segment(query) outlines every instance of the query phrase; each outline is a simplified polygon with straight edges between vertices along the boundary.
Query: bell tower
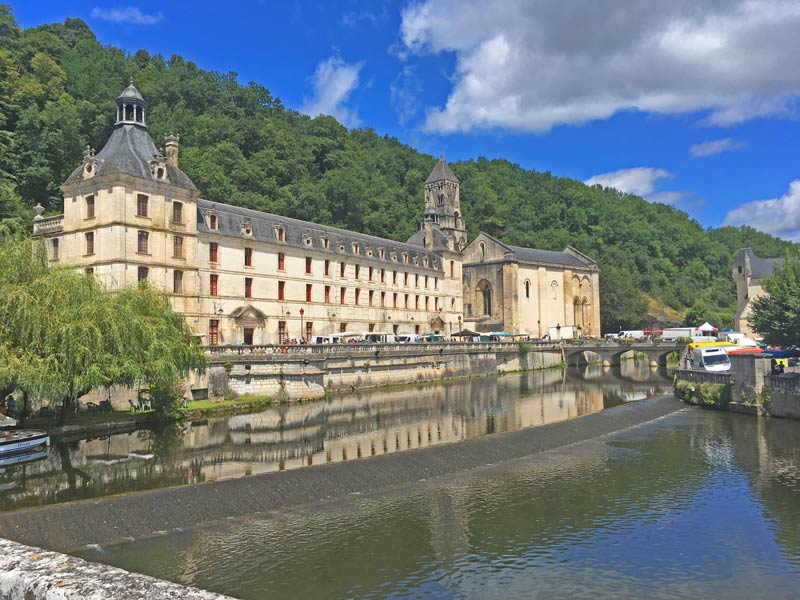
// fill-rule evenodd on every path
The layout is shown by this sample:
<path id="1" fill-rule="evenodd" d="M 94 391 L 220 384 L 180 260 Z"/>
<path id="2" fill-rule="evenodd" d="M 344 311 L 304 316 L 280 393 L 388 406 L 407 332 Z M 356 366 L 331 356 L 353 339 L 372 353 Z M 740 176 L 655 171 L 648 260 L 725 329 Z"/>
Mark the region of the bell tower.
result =
<path id="1" fill-rule="evenodd" d="M 432 219 L 434 214 L 441 230 L 447 239 L 450 250 L 461 251 L 467 244 L 467 235 L 460 205 L 460 182 L 444 160 L 441 154 L 439 159 L 431 173 L 425 182 L 424 191 L 426 219 Z"/>

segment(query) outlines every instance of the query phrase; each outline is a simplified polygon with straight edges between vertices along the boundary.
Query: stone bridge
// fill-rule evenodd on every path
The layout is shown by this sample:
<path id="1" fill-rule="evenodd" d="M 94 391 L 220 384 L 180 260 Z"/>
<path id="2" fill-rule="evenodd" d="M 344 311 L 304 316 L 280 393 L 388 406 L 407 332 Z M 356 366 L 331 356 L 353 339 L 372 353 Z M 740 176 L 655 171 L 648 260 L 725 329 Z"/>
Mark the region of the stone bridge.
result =
<path id="1" fill-rule="evenodd" d="M 563 347 L 564 360 L 567 365 L 574 365 L 587 364 L 593 362 L 601 362 L 605 366 L 618 366 L 623 356 L 627 354 L 633 357 L 633 353 L 645 355 L 649 360 L 651 365 L 658 366 L 666 365 L 667 357 L 672 352 L 680 352 L 685 344 L 679 343 L 664 343 L 641 342 L 627 343 L 604 342 L 600 343 L 587 343 L 583 344 L 565 343 Z"/>

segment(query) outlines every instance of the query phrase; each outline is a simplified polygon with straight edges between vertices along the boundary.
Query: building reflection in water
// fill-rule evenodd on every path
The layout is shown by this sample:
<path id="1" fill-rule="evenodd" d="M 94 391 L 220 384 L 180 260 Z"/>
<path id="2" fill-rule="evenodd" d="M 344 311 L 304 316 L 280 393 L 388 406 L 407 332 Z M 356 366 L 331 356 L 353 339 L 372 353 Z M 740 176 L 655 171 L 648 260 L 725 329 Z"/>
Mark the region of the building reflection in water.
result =
<path id="1" fill-rule="evenodd" d="M 0 507 L 6 509 L 121 493 L 137 490 L 219 480 L 361 458 L 451 443 L 490 434 L 549 424 L 596 412 L 613 405 L 670 391 L 670 381 L 659 372 L 650 371 L 648 363 L 628 361 L 619 369 L 605 370 L 598 365 L 564 371 L 556 369 L 470 380 L 368 391 L 340 396 L 317 402 L 278 405 L 258 413 L 195 421 L 157 431 L 143 431 L 53 445 L 46 459 L 24 467 L 11 467 L 0 474 Z"/>

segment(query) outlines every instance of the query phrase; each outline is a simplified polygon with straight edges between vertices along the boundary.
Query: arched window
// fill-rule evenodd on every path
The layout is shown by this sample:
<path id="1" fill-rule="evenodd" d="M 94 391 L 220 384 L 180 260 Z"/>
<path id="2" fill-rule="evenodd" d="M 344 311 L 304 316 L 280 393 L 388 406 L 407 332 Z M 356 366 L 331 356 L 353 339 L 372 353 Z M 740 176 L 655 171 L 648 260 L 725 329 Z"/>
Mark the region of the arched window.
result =
<path id="1" fill-rule="evenodd" d="M 481 315 L 492 315 L 492 291 L 491 286 L 488 281 L 482 280 L 478 285 L 476 290 L 478 314 Z"/>
<path id="2" fill-rule="evenodd" d="M 530 292 L 531 282 L 528 280 L 526 280 L 525 283 L 525 296 L 526 298 L 530 298 Z"/>
<path id="3" fill-rule="evenodd" d="M 454 262 L 452 259 L 450 262 L 450 278 L 454 278 Z"/>
<path id="4" fill-rule="evenodd" d="M 485 245 L 482 241 L 479 245 L 480 250 L 481 254 L 481 259 L 485 259 L 486 253 L 485 249 Z"/>

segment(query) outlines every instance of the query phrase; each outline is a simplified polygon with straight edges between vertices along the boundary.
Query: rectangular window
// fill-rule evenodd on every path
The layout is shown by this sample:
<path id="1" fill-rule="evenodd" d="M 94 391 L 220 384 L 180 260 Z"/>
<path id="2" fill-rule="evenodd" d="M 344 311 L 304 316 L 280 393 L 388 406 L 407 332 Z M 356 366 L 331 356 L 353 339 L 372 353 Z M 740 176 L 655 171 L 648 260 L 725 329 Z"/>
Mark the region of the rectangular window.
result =
<path id="1" fill-rule="evenodd" d="M 252 261 L 253 249 L 247 246 L 244 250 L 244 266 L 252 267 Z"/>
<path id="2" fill-rule="evenodd" d="M 330 260 L 326 259 L 325 258 L 324 265 L 324 275 L 326 276 L 330 276 Z"/>
<path id="3" fill-rule="evenodd" d="M 285 242 L 285 229 L 281 227 L 276 229 L 276 234 L 277 240 L 281 242 Z"/>
<path id="4" fill-rule="evenodd" d="M 355 305 L 357 305 L 359 304 L 360 292 L 361 290 L 357 288 L 355 290 Z"/>
<path id="5" fill-rule="evenodd" d="M 277 269 L 281 271 L 285 270 L 285 257 L 284 253 L 278 253 L 277 258 Z"/>
<path id="6" fill-rule="evenodd" d="M 249 277 L 245 277 L 245 289 L 244 294 L 245 298 L 252 298 L 252 296 L 253 278 Z"/>
<path id="7" fill-rule="evenodd" d="M 346 267 L 346 263 L 342 262 L 340 265 L 340 278 L 344 278 L 345 277 Z"/>
<path id="8" fill-rule="evenodd" d="M 218 296 L 218 275 L 212 274 L 210 277 L 210 296 Z"/>
<path id="9" fill-rule="evenodd" d="M 368 326 L 369 333 L 370 332 L 374 332 L 375 326 L 375 324 L 374 323 L 370 323 Z"/>
<path id="10" fill-rule="evenodd" d="M 419 310 L 420 306 L 420 299 L 419 295 L 416 295 L 415 298 L 415 309 Z"/>
<path id="11" fill-rule="evenodd" d="M 419 287 L 419 275 L 417 274 L 415 274 L 415 287 Z"/>
<path id="12" fill-rule="evenodd" d="M 137 272 L 137 279 L 139 282 L 143 282 L 147 281 L 149 272 L 149 270 L 147 267 L 143 267 L 139 266 Z"/>
<path id="13" fill-rule="evenodd" d="M 85 274 L 88 275 L 93 275 L 94 273 L 94 268 L 92 267 L 89 267 L 85 268 Z"/>
<path id="14" fill-rule="evenodd" d="M 434 280 L 434 289 L 438 289 L 438 277 L 435 277 Z"/>
<path id="15" fill-rule="evenodd" d="M 380 279 L 381 283 L 385 283 L 385 269 L 383 268 L 381 268 L 380 273 Z"/>
<path id="16" fill-rule="evenodd" d="M 429 285 L 429 278 L 426 274 L 424 281 L 425 288 L 428 289 Z"/>
<path id="17" fill-rule="evenodd" d="M 179 225 L 183 223 L 183 205 L 181 202 L 173 201 L 173 205 L 172 218 L 173 224 Z"/>
<path id="18" fill-rule="evenodd" d="M 285 282 L 283 281 L 279 281 L 278 284 L 278 300 L 285 300 Z"/>
<path id="19" fill-rule="evenodd" d="M 177 294 L 183 293 L 183 287 L 182 283 L 183 275 L 183 271 L 175 270 L 173 274 L 173 292 Z"/>
<path id="20" fill-rule="evenodd" d="M 95 251 L 94 250 L 94 232 L 89 232 L 85 234 L 86 255 L 93 255 Z"/>
<path id="21" fill-rule="evenodd" d="M 329 239 L 327 238 L 322 238 L 322 247 L 326 249 L 329 248 Z"/>
<path id="22" fill-rule="evenodd" d="M 208 331 L 210 345 L 219 345 L 219 320 L 210 320 L 209 323 L 209 333 Z"/>
<path id="23" fill-rule="evenodd" d="M 371 265 L 368 269 L 368 281 L 370 281 L 371 282 L 373 278 L 373 268 Z"/>
<path id="24" fill-rule="evenodd" d="M 174 236 L 173 241 L 173 258 L 183 258 L 183 238 L 180 236 Z"/>
<path id="25" fill-rule="evenodd" d="M 435 310 L 439 311 L 439 298 L 437 297 L 435 298 L 434 299 L 434 306 Z"/>
<path id="26" fill-rule="evenodd" d="M 409 297 L 409 294 L 405 294 L 404 297 L 404 306 L 407 310 L 410 306 Z"/>
<path id="27" fill-rule="evenodd" d="M 393 286 L 397 284 L 397 271 L 393 271 L 392 282 Z"/>
<path id="28" fill-rule="evenodd" d="M 393 306 L 394 308 L 398 308 L 398 293 L 393 293 Z"/>
<path id="29" fill-rule="evenodd" d="M 86 206 L 86 218 L 91 219 L 95 217 L 95 200 L 93 195 L 90 195 L 85 198 Z"/>
<path id="30" fill-rule="evenodd" d="M 324 289 L 324 302 L 326 303 L 330 303 L 330 286 L 325 286 Z"/>
<path id="31" fill-rule="evenodd" d="M 355 271 L 355 279 L 359 279 L 360 271 L 360 267 L 359 265 L 355 265 L 354 269 Z"/>
<path id="32" fill-rule="evenodd" d="M 148 232 L 142 231 L 138 231 L 137 238 L 137 252 L 140 254 L 148 254 L 148 240 L 149 236 Z"/>
<path id="33" fill-rule="evenodd" d="M 52 259 L 54 260 L 58 260 L 59 258 L 59 239 L 53 239 L 52 242 Z"/>
<path id="34" fill-rule="evenodd" d="M 341 333 L 343 333 L 347 331 L 347 324 L 346 322 L 342 322 L 341 324 L 340 322 L 339 331 Z"/>
<path id="35" fill-rule="evenodd" d="M 373 290 L 369 290 L 368 295 L 368 304 L 371 308 L 373 306 L 374 298 L 374 292 Z"/>
<path id="36" fill-rule="evenodd" d="M 425 298 L 425 310 L 429 310 L 429 298 L 427 295 Z"/>
<path id="37" fill-rule="evenodd" d="M 404 273 L 404 286 L 407 287 L 408 287 L 409 283 L 409 275 L 408 273 Z"/>
<path id="38" fill-rule="evenodd" d="M 141 194 L 137 194 L 137 205 L 136 216 L 143 217 L 148 217 L 148 196 Z"/>
<path id="39" fill-rule="evenodd" d="M 313 329 L 313 323 L 307 321 L 305 325 L 305 337 L 306 341 L 310 341 L 312 339 Z"/>
<path id="40" fill-rule="evenodd" d="M 340 290 L 340 304 L 345 304 L 346 294 L 346 287 L 341 287 Z"/>
<path id="41" fill-rule="evenodd" d="M 216 215 L 209 215 L 209 229 L 213 230 L 217 230 L 218 228 L 218 220 Z"/>
<path id="42" fill-rule="evenodd" d="M 452 259 L 450 262 L 450 278 L 454 278 L 454 262 Z"/>
<path id="43" fill-rule="evenodd" d="M 312 284 L 306 284 L 306 302 L 311 302 L 312 300 Z"/>
<path id="44" fill-rule="evenodd" d="M 312 272 L 312 258 L 310 257 L 306 257 L 305 262 L 305 273 L 307 274 L 311 274 Z"/>
<path id="45" fill-rule="evenodd" d="M 209 258 L 210 262 L 214 263 L 218 262 L 218 243 L 214 242 L 210 242 L 209 247 Z"/>
<path id="46" fill-rule="evenodd" d="M 382 291 L 381 294 L 380 306 L 383 308 L 385 305 L 386 292 Z"/>
<path id="47" fill-rule="evenodd" d="M 286 321 L 278 321 L 278 344 L 283 344 L 286 340 Z"/>

